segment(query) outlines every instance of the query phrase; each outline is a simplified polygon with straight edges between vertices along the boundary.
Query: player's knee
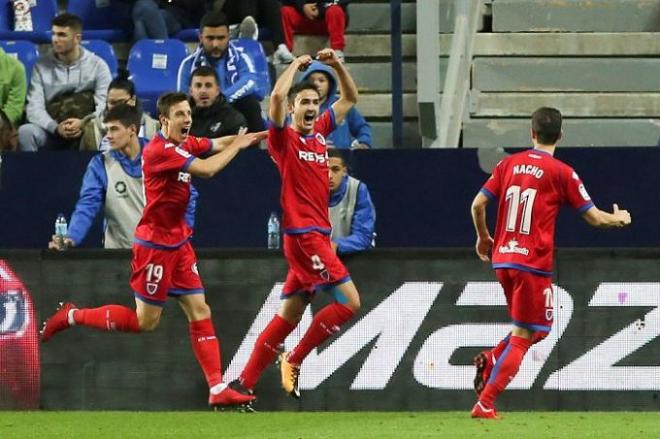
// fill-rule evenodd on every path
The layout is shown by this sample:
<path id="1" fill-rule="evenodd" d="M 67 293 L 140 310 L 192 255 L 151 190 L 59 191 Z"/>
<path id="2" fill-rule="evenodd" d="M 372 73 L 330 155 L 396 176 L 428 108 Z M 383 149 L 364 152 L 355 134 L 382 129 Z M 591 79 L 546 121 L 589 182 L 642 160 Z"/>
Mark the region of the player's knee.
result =
<path id="1" fill-rule="evenodd" d="M 211 310 L 209 306 L 205 303 L 194 304 L 190 309 L 190 316 L 192 321 L 196 321 L 208 319 L 211 317 Z"/>
<path id="2" fill-rule="evenodd" d="M 138 316 L 138 320 L 140 332 L 150 332 L 156 329 L 159 323 L 159 318 L 147 318 Z"/>
<path id="3" fill-rule="evenodd" d="M 359 297 L 356 297 L 349 300 L 347 303 L 343 304 L 348 308 L 355 314 L 356 314 L 360 311 L 361 307 L 361 303 Z"/>
<path id="4" fill-rule="evenodd" d="M 532 336 L 531 341 L 532 345 L 537 343 L 543 340 L 548 336 L 549 332 L 536 331 Z"/>

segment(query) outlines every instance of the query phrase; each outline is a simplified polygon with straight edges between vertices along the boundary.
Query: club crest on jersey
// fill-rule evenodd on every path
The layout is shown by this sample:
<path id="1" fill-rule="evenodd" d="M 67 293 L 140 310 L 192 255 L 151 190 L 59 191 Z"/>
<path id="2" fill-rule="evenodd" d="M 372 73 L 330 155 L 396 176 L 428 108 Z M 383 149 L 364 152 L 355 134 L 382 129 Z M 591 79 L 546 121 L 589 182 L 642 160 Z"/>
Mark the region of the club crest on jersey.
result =
<path id="1" fill-rule="evenodd" d="M 326 145 L 326 141 L 323 135 L 319 133 L 316 133 L 315 136 L 316 140 L 323 145 Z"/>
<path id="2" fill-rule="evenodd" d="M 148 294 L 150 295 L 154 295 L 156 292 L 158 287 L 158 283 L 147 282 L 146 285 L 146 289 Z"/>
<path id="3" fill-rule="evenodd" d="M 499 246 L 499 253 L 503 254 L 507 254 L 511 253 L 520 254 L 527 256 L 529 255 L 529 250 L 526 248 L 518 247 L 518 242 L 514 238 L 507 243 L 507 246 Z"/>
<path id="4" fill-rule="evenodd" d="M 298 155 L 299 159 L 305 161 L 310 162 L 325 163 L 327 160 L 327 152 L 323 153 L 317 153 L 310 151 L 305 151 L 299 150 Z"/>

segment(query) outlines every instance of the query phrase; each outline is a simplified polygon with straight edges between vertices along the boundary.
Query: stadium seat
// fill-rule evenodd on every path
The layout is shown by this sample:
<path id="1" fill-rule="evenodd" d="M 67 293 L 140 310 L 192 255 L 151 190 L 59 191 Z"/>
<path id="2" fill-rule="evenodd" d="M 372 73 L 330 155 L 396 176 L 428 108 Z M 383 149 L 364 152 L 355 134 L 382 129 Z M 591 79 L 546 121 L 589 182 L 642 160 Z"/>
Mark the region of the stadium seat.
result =
<path id="1" fill-rule="evenodd" d="M 14 21 L 13 4 L 12 0 L 0 0 L 0 40 L 27 40 L 36 43 L 50 43 L 51 39 L 51 22 L 53 18 L 57 13 L 58 9 L 56 0 L 39 0 L 36 5 L 31 8 L 33 31 L 14 31 Z"/>
<path id="2" fill-rule="evenodd" d="M 105 41 L 101 40 L 83 40 L 81 43 L 84 48 L 94 53 L 101 58 L 107 63 L 113 78 L 117 75 L 118 62 L 111 44 Z"/>
<path id="3" fill-rule="evenodd" d="M 111 42 L 118 41 L 127 41 L 131 39 L 133 24 L 131 13 L 131 3 L 118 0 L 107 0 L 103 2 L 84 0 L 69 0 L 67 10 L 69 13 L 79 16 L 83 23 L 83 39 L 94 39 L 103 40 Z M 101 6 L 97 5 L 101 2 Z"/>
<path id="4" fill-rule="evenodd" d="M 128 59 L 127 67 L 131 75 L 131 78 L 135 85 L 138 96 L 141 100 L 145 110 L 155 115 L 157 99 L 164 92 L 176 90 L 178 68 L 182 61 L 188 54 L 184 43 L 176 39 L 160 40 L 143 39 L 139 41 L 131 48 Z"/>
<path id="5" fill-rule="evenodd" d="M 39 54 L 37 45 L 29 41 L 8 41 L 0 40 L 0 47 L 8 54 L 14 55 L 25 67 L 27 82 L 29 86 L 33 66 L 40 56 Z"/>
<path id="6" fill-rule="evenodd" d="M 191 28 L 189 29 L 183 29 L 175 34 L 173 38 L 186 42 L 195 42 L 199 41 L 199 29 L 195 28 Z"/>

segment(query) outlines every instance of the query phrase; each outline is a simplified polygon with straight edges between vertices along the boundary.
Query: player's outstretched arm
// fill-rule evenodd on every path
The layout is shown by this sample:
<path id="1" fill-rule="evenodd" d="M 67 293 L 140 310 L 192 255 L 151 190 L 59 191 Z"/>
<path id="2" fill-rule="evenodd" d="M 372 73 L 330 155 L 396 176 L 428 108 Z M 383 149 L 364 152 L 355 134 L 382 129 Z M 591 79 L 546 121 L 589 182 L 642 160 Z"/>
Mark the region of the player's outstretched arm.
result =
<path id="1" fill-rule="evenodd" d="M 594 206 L 583 213 L 583 217 L 587 223 L 594 227 L 601 228 L 612 228 L 616 227 L 618 228 L 628 226 L 631 222 L 631 216 L 628 211 L 619 209 L 618 204 L 613 204 L 613 212 L 609 213 L 601 210 Z"/>
<path id="2" fill-rule="evenodd" d="M 338 79 L 341 92 L 340 98 L 332 106 L 335 116 L 335 120 L 337 125 L 341 124 L 347 114 L 357 102 L 358 98 L 358 90 L 356 85 L 348 71 L 344 65 L 337 56 L 334 50 L 330 49 L 323 49 L 316 54 L 319 61 L 332 67 L 335 71 Z"/>
<path id="3" fill-rule="evenodd" d="M 196 158 L 192 160 L 186 171 L 195 176 L 203 178 L 211 178 L 224 168 L 241 150 L 253 144 L 257 143 L 266 137 L 266 132 L 250 133 L 246 133 L 247 128 L 242 128 L 230 144 L 219 153 L 205 159 Z"/>
<path id="4" fill-rule="evenodd" d="M 277 81 L 271 93 L 269 108 L 269 119 L 278 127 L 283 128 L 287 114 L 286 107 L 288 93 L 292 85 L 295 75 L 298 70 L 304 70 L 312 63 L 312 58 L 308 55 L 302 55 L 294 60 L 280 76 Z"/>
<path id="5" fill-rule="evenodd" d="M 493 240 L 487 228 L 486 215 L 486 209 L 489 199 L 483 194 L 479 192 L 474 199 L 471 208 L 471 214 L 477 237 L 477 240 L 475 246 L 475 250 L 478 256 L 482 261 L 487 262 L 491 259 L 489 255 L 493 246 Z"/>
<path id="6" fill-rule="evenodd" d="M 223 151 L 227 147 L 235 140 L 238 135 L 231 135 L 223 137 L 208 139 L 212 141 L 212 148 L 211 153 L 214 154 Z M 267 136 L 267 131 L 260 131 L 262 132 L 253 133 L 265 137 Z"/>

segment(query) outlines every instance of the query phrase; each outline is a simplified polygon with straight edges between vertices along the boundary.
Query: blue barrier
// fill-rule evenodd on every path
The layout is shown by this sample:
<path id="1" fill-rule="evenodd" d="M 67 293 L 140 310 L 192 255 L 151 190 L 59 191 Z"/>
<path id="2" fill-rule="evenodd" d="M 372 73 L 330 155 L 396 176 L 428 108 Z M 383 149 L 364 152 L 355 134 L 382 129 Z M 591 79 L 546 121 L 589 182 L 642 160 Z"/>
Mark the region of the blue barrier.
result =
<path id="1" fill-rule="evenodd" d="M 368 184 L 377 210 L 377 246 L 382 247 L 464 247 L 473 245 L 474 234 L 469 214 L 470 201 L 488 176 L 479 168 L 476 150 L 460 149 L 456 150 L 381 150 L 352 152 L 349 159 L 353 174 Z M 660 150 L 653 148 L 560 148 L 556 155 L 576 169 L 598 206 L 609 211 L 614 201 L 632 212 L 633 224 L 629 229 L 605 232 L 591 229 L 572 211 L 561 212 L 557 230 L 557 244 L 564 247 L 660 247 L 660 235 L 656 232 L 660 209 L 654 190 L 660 186 Z M 91 154 L 75 152 L 41 152 L 36 154 L 7 154 L 3 156 L 0 196 L 0 248 L 44 248 L 47 244 L 58 212 L 71 213 L 77 199 L 82 177 Z M 266 224 L 270 211 L 279 211 L 279 179 L 276 169 L 264 151 L 250 150 L 243 153 L 218 176 L 212 179 L 194 181 L 200 193 L 195 240 L 196 247 L 266 247 Z M 82 246 L 89 247 L 101 246 L 101 222 L 98 221 Z"/>

